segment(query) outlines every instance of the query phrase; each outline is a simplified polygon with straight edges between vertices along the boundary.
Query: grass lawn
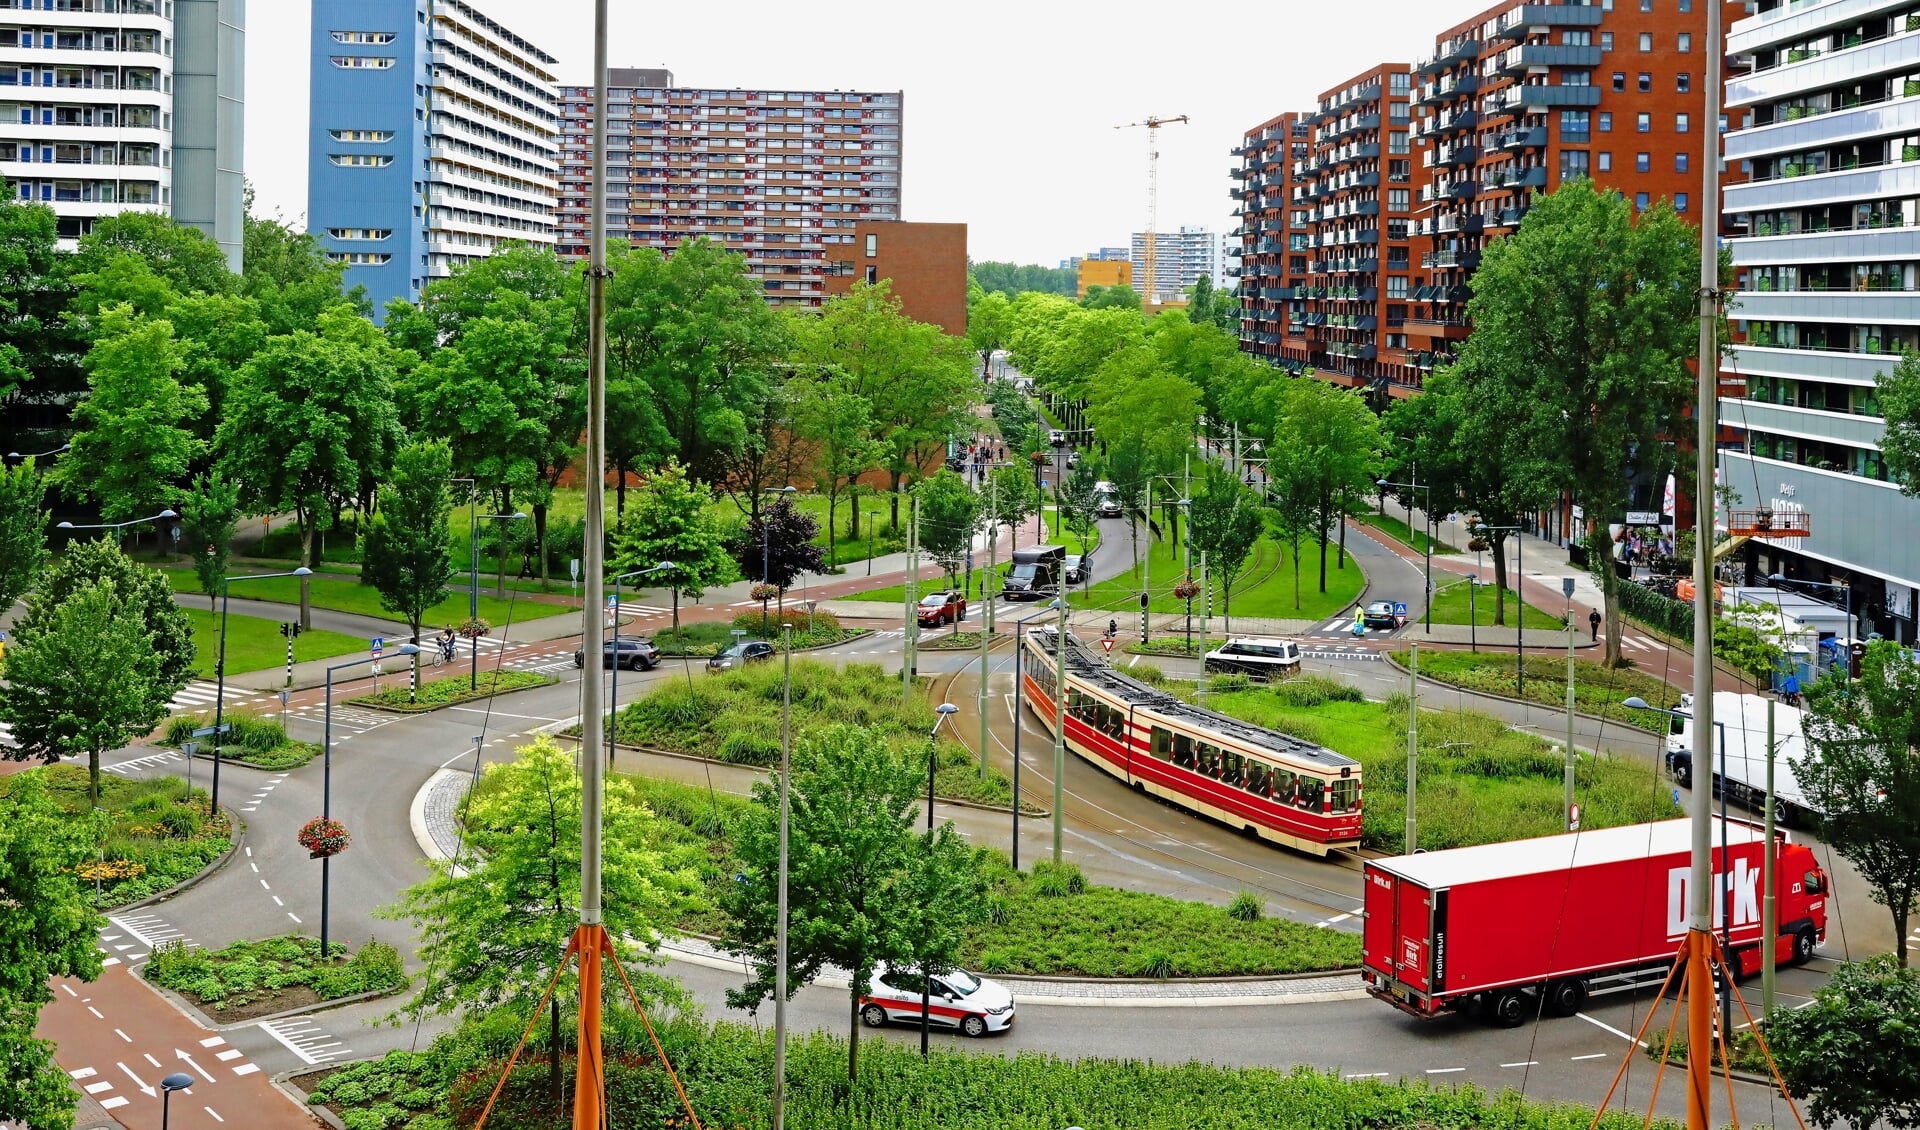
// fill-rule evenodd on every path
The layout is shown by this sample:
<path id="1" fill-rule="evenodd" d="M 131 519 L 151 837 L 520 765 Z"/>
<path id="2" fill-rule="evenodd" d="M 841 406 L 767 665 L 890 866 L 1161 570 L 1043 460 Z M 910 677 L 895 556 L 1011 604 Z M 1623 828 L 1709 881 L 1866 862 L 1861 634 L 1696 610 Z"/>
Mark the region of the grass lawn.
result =
<path id="1" fill-rule="evenodd" d="M 1419 847 L 1430 850 L 1556 834 L 1562 831 L 1564 748 L 1516 730 L 1489 714 L 1457 710 L 1421 710 L 1419 733 Z M 1208 694 L 1207 707 L 1316 743 L 1363 762 L 1364 779 L 1363 845 L 1395 853 L 1403 850 L 1406 783 L 1407 699 L 1397 695 L 1385 702 L 1366 702 L 1355 688 L 1310 675 L 1266 688 Z M 1669 790 L 1649 761 L 1582 756 L 1576 771 L 1576 797 L 1582 808 L 1583 828 L 1603 828 L 1673 815 Z M 1166 688 L 1181 695 L 1177 683 Z"/>
<path id="2" fill-rule="evenodd" d="M 1529 655 L 1525 658 L 1525 693 L 1520 692 L 1513 654 L 1432 649 L 1421 654 L 1419 675 L 1449 684 L 1563 708 L 1566 696 L 1566 660 L 1563 656 Z M 1649 674 L 1627 669 L 1610 669 L 1596 662 L 1575 660 L 1575 709 L 1642 730 L 1665 732 L 1665 716 L 1625 708 L 1619 703 L 1635 695 L 1657 707 L 1676 708 L 1680 693 L 1677 688 Z M 1405 666 L 1407 652 L 1395 652 L 1394 659 Z"/>
<path id="3" fill-rule="evenodd" d="M 230 674 L 285 667 L 287 638 L 280 634 L 280 621 L 228 613 L 227 669 Z M 314 630 L 302 632 L 294 641 L 295 662 L 334 657 L 364 650 L 370 645 L 368 640 L 333 632 Z M 219 647 L 219 617 L 203 608 L 189 607 L 185 609 L 193 628 L 197 670 L 210 677 L 215 670 Z"/>
<path id="4" fill-rule="evenodd" d="M 1300 591 L 1296 602 L 1293 562 L 1286 557 L 1291 551 L 1270 539 L 1262 538 L 1236 579 L 1230 612 L 1236 617 L 1263 617 L 1318 620 L 1331 616 L 1352 603 L 1364 583 L 1364 574 L 1350 555 L 1345 570 L 1338 568 L 1337 550 L 1329 549 L 1327 593 L 1318 593 L 1318 549 L 1311 543 L 1303 544 L 1299 572 Z M 1158 613 L 1184 613 L 1186 604 L 1172 596 L 1172 586 L 1182 578 L 1181 555 L 1165 541 L 1154 541 L 1150 561 L 1151 611 Z M 1142 577 L 1137 568 L 1092 586 L 1090 593 L 1081 597 L 1077 607 L 1107 609 L 1137 614 Z M 1219 632 L 1225 608 L 1219 592 L 1217 575 L 1208 579 L 1215 589 L 1210 631 Z M 1124 534 L 1115 534 L 1112 552 L 1131 551 Z M 1204 605 L 1203 598 L 1194 599 L 1196 628 Z M 1196 555 L 1193 568 L 1198 581 L 1199 563 Z"/>
<path id="5" fill-rule="evenodd" d="M 94 895 L 93 883 L 98 878 L 97 908 L 112 908 L 149 897 L 192 877 L 230 848 L 230 829 L 225 813 L 209 815 L 207 793 L 201 789 L 189 790 L 185 780 L 172 776 L 147 779 L 131 779 L 103 771 L 100 782 L 104 860 L 84 863 L 77 869 L 89 897 Z M 88 796 L 89 774 L 85 765 L 57 765 L 29 770 L 0 780 L 0 797 L 16 782 L 35 775 L 46 784 L 48 796 L 59 808 L 79 820 L 91 820 Z"/>
<path id="6" fill-rule="evenodd" d="M 1049 543 L 1063 545 L 1067 554 L 1086 554 L 1085 542 L 1070 530 L 1062 530 L 1057 510 L 1050 508 L 1046 512 L 1047 525 L 1050 532 Z M 905 584 L 896 584 L 852 594 L 844 599 L 890 603 L 896 606 L 904 604 Z M 987 555 L 983 549 L 974 552 L 975 566 L 971 582 L 967 583 L 964 571 L 959 580 L 964 584 L 970 600 L 979 599 L 987 570 Z M 1000 558 L 995 571 L 1003 577 L 1011 566 L 1012 547 L 1003 541 L 999 549 Z M 922 595 L 943 589 L 946 583 L 944 578 L 928 578 L 921 581 L 918 592 Z M 1031 545 L 1033 530 L 1031 524 L 1023 524 L 1024 544 Z M 1098 545 L 1100 534 L 1097 528 L 1093 540 Z"/>
<path id="7" fill-rule="evenodd" d="M 1411 531 L 1404 519 L 1377 512 L 1369 511 L 1353 514 L 1354 519 L 1362 524 L 1377 530 L 1402 543 L 1410 546 L 1417 552 L 1426 553 L 1431 540 L 1431 554 L 1435 556 L 1459 554 L 1461 551 L 1437 539 L 1430 539 L 1424 531 Z"/>
<path id="8" fill-rule="evenodd" d="M 378 593 L 372 586 L 324 575 L 310 577 L 312 606 L 393 621 L 395 616 L 381 607 Z M 229 596 L 298 605 L 300 577 L 276 577 L 264 580 L 239 582 L 230 586 Z M 468 595 L 450 593 L 447 598 L 428 610 L 422 629 L 463 622 L 467 619 Z M 577 610 L 550 603 L 530 601 L 512 601 L 511 612 L 513 620 L 522 621 L 563 614 L 577 614 Z M 510 603 L 483 591 L 479 598 L 479 615 L 497 628 L 507 622 Z M 191 569 L 162 569 L 176 592 L 200 593 L 199 582 Z"/>
<path id="9" fill-rule="evenodd" d="M 394 680 L 377 692 L 349 699 L 349 703 L 366 705 L 404 713 L 422 713 L 443 707 L 486 698 L 492 695 L 559 683 L 558 677 L 531 672 L 509 671 L 482 671 L 475 680 L 471 673 L 465 676 L 455 675 L 421 684 L 412 694 L 403 669 L 396 668 Z"/>
<path id="10" fill-rule="evenodd" d="M 1437 624 L 1475 624 L 1484 627 L 1493 626 L 1496 591 L 1492 584 L 1482 584 L 1476 590 L 1469 587 L 1469 577 L 1447 580 L 1436 579 L 1436 591 L 1433 606 L 1433 622 Z M 1524 610 L 1524 629 L 1563 632 L 1565 624 L 1560 615 L 1551 613 L 1530 604 Z M 1508 588 L 1506 595 L 1507 626 L 1513 626 L 1513 609 L 1520 603 L 1516 591 Z M 1420 621 L 1418 606 L 1410 606 L 1410 623 Z"/>

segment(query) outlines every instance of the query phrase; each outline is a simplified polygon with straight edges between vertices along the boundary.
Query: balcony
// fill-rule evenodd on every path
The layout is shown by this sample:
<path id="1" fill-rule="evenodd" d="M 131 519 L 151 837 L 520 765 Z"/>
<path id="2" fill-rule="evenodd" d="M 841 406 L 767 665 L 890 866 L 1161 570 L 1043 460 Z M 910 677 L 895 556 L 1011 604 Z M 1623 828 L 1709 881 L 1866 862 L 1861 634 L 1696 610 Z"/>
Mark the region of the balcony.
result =
<path id="1" fill-rule="evenodd" d="M 1539 44 L 1527 44 L 1511 48 L 1502 53 L 1499 60 L 1499 68 L 1503 73 L 1512 74 L 1532 69 L 1565 66 L 1592 68 L 1600 66 L 1604 58 L 1601 47 Z"/>
<path id="2" fill-rule="evenodd" d="M 1423 319 L 1408 319 L 1403 325 L 1409 336 L 1448 341 L 1462 340 L 1470 333 L 1471 325 L 1463 316 Z"/>
<path id="3" fill-rule="evenodd" d="M 1480 125 L 1481 118 L 1478 112 L 1471 110 L 1461 110 L 1443 114 L 1428 120 L 1427 136 L 1438 137 L 1475 129 Z"/>
<path id="4" fill-rule="evenodd" d="M 1497 135 L 1489 141 L 1488 148 L 1504 151 L 1543 148 L 1548 144 L 1547 129 L 1544 125 L 1527 129 L 1513 130 Z"/>
<path id="5" fill-rule="evenodd" d="M 1478 161 L 1481 151 L 1473 145 L 1454 144 L 1439 146 L 1435 152 L 1434 164 L 1443 167 L 1471 165 Z"/>
<path id="6" fill-rule="evenodd" d="M 1601 87 L 1534 84 L 1524 84 L 1510 87 L 1496 95 L 1487 108 L 1490 112 L 1505 114 L 1513 113 L 1522 107 L 1535 112 L 1542 112 L 1555 107 L 1597 107 L 1602 99 Z"/>
<path id="7" fill-rule="evenodd" d="M 1258 293 L 1260 298 L 1270 301 L 1288 301 L 1296 297 L 1295 289 L 1290 287 L 1271 287 L 1260 289 Z"/>
<path id="8" fill-rule="evenodd" d="M 1458 63 L 1478 59 L 1481 48 L 1481 41 L 1463 36 L 1447 44 L 1440 45 L 1434 54 L 1417 65 L 1416 70 L 1422 74 L 1436 73 Z"/>
<path id="9" fill-rule="evenodd" d="M 1341 119 L 1334 123 L 1330 130 L 1321 130 L 1321 141 L 1332 141 L 1341 139 L 1357 133 L 1379 129 L 1382 117 L 1377 113 L 1372 113 Z"/>
<path id="10" fill-rule="evenodd" d="M 1526 4 L 1499 17 L 1494 33 L 1500 39 L 1523 39 L 1533 30 L 1544 32 L 1555 27 L 1593 28 L 1602 24 L 1604 11 L 1599 5 L 1551 4 Z"/>
<path id="11" fill-rule="evenodd" d="M 1484 220 L 1482 216 L 1476 213 L 1447 212 L 1433 218 L 1432 226 L 1420 234 L 1477 234 L 1483 230 Z"/>
<path id="12" fill-rule="evenodd" d="M 1481 252 L 1476 250 L 1446 250 L 1422 255 L 1422 266 L 1426 269 L 1442 269 L 1457 268 L 1469 270 L 1476 269 L 1481 260 Z"/>

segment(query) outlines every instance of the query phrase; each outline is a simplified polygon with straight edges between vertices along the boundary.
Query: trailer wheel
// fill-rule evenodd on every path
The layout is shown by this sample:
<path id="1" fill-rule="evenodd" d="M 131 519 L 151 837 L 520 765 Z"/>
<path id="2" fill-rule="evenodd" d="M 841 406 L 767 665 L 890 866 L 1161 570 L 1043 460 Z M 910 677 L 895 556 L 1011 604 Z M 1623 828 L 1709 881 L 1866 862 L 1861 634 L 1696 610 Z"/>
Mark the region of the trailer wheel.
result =
<path id="1" fill-rule="evenodd" d="M 1516 1028 L 1523 1024 L 1527 1018 L 1529 996 L 1518 990 L 1505 990 L 1494 996 L 1488 1010 L 1489 1018 L 1494 1025 L 1503 1028 Z"/>
<path id="2" fill-rule="evenodd" d="M 1789 963 L 1797 967 L 1806 964 L 1812 957 L 1816 942 L 1815 934 L 1811 927 L 1803 927 L 1794 934 L 1793 952 Z"/>
<path id="3" fill-rule="evenodd" d="M 1588 995 L 1584 981 L 1577 979 L 1568 979 L 1553 983 L 1547 990 L 1547 1009 L 1550 1014 L 1557 1017 L 1569 1017 L 1575 1015 L 1583 1007 Z"/>

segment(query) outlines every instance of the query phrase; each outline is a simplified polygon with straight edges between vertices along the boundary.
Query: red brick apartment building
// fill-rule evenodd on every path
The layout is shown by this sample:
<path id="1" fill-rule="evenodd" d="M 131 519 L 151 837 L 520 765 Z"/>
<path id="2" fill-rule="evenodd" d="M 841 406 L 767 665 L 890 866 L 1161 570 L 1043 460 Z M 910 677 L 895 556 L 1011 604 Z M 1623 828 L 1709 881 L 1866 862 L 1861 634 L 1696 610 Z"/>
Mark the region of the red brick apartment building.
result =
<path id="1" fill-rule="evenodd" d="M 1508 0 L 1438 33 L 1433 54 L 1413 66 L 1390 64 L 1369 68 L 1321 96 L 1315 110 L 1278 115 L 1246 133 L 1233 174 L 1240 181 L 1242 349 L 1289 369 L 1402 397 L 1420 390 L 1427 375 L 1453 357 L 1471 328 L 1464 315 L 1472 274 L 1488 242 L 1516 228 L 1532 195 L 1584 175 L 1646 207 L 1663 198 L 1695 223 L 1703 138 L 1706 0 L 1600 0 L 1594 3 L 1515 3 Z M 1723 8 L 1729 22 L 1743 15 L 1744 5 L 1734 0 Z"/>

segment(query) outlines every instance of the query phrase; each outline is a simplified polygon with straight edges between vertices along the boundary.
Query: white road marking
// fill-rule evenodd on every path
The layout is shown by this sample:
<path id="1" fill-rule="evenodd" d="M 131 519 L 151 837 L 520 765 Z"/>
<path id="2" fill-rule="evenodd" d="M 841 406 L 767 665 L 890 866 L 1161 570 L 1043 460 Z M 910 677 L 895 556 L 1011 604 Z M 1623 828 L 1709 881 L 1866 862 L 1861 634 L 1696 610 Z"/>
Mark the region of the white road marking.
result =
<path id="1" fill-rule="evenodd" d="M 229 1049 L 217 1053 L 217 1059 L 222 1062 L 227 1062 L 240 1057 L 244 1054 L 236 1049 L 229 1048 Z"/>
<path id="2" fill-rule="evenodd" d="M 158 1059 L 154 1057 L 151 1053 L 142 1053 L 152 1066 L 159 1068 L 163 1066 Z"/>
<path id="3" fill-rule="evenodd" d="M 1575 1013 L 1577 1017 L 1623 1039 L 1636 1044 L 1643 1048 L 1647 1046 L 1644 1041 L 1639 1041 L 1629 1034 L 1603 1022 L 1585 1013 Z"/>
<path id="4" fill-rule="evenodd" d="M 210 1048 L 217 1047 L 226 1043 L 223 1037 L 216 1036 L 199 1041 L 201 1046 Z"/>
<path id="5" fill-rule="evenodd" d="M 103 1110 L 111 1110 L 123 1106 L 128 1105 L 128 1100 L 120 1096 L 115 1096 L 102 1100 L 99 1104 Z"/>
<path id="6" fill-rule="evenodd" d="M 70 1072 L 70 1076 L 74 1079 L 77 1080 L 88 1078 L 97 1074 L 97 1071 L 91 1067 L 86 1067 Z"/>
<path id="7" fill-rule="evenodd" d="M 261 1069 L 255 1064 L 249 1063 L 233 1069 L 233 1073 L 237 1076 L 243 1076 L 258 1072 Z"/>
<path id="8" fill-rule="evenodd" d="M 1538 1061 L 1529 1060 L 1517 1062 L 1499 1064 L 1503 1068 L 1520 1068 L 1538 1065 Z"/>
<path id="9" fill-rule="evenodd" d="M 1602 1052 L 1569 1057 L 1573 1061 L 1582 1061 L 1602 1058 L 1606 1058 L 1607 1053 Z"/>
<path id="10" fill-rule="evenodd" d="M 209 1106 L 203 1106 L 203 1109 L 213 1118 L 218 1122 L 224 1123 L 224 1118 L 217 1113 L 214 1109 Z"/>
<path id="11" fill-rule="evenodd" d="M 1342 1077 L 1348 1080 L 1375 1078 L 1384 1078 L 1389 1074 L 1385 1072 L 1378 1072 L 1376 1073 L 1357 1073 L 1347 1074 Z"/>
<path id="12" fill-rule="evenodd" d="M 63 985 L 59 986 L 70 995 L 77 998 L 77 993 L 69 986 Z"/>
<path id="13" fill-rule="evenodd" d="M 89 1095 L 97 1094 L 104 1090 L 111 1090 L 115 1085 L 110 1081 L 103 1081 L 85 1085 L 83 1089 Z"/>
<path id="14" fill-rule="evenodd" d="M 131 1038 L 122 1030 L 115 1028 L 114 1031 L 124 1042 L 131 1043 Z"/>
<path id="15" fill-rule="evenodd" d="M 95 1007 L 88 1005 L 87 1010 L 97 1018 L 104 1020 L 104 1015 L 98 1011 Z"/>
<path id="16" fill-rule="evenodd" d="M 291 912 L 288 912 L 288 917 L 297 924 L 301 924 L 301 920 Z"/>
<path id="17" fill-rule="evenodd" d="M 1452 1068 L 1428 1069 L 1425 1070 L 1425 1074 L 1432 1075 L 1464 1072 L 1466 1067 L 1450 1067 Z"/>

